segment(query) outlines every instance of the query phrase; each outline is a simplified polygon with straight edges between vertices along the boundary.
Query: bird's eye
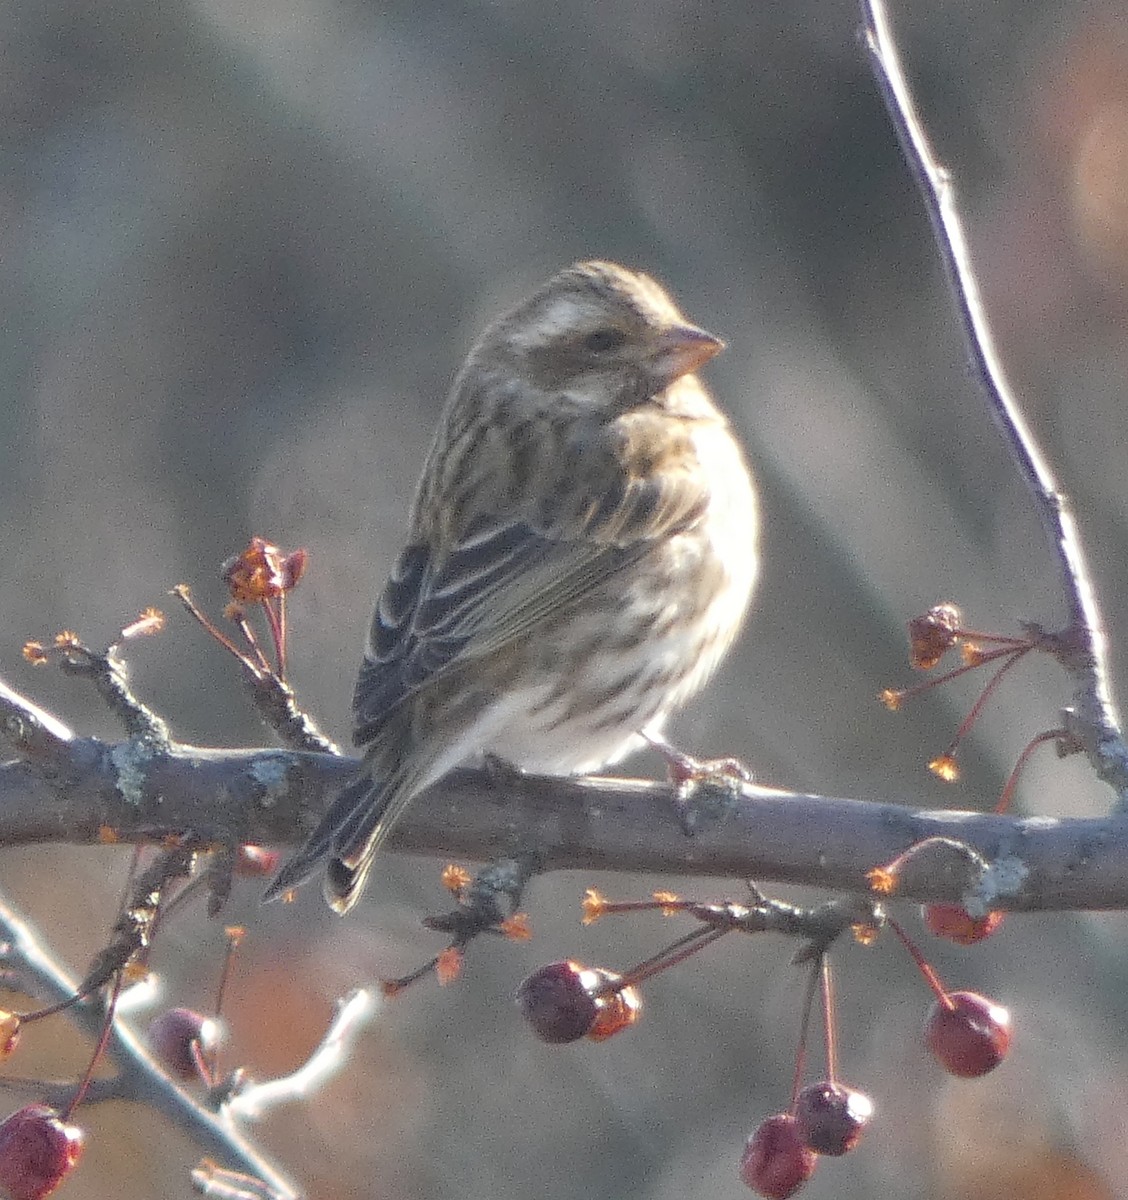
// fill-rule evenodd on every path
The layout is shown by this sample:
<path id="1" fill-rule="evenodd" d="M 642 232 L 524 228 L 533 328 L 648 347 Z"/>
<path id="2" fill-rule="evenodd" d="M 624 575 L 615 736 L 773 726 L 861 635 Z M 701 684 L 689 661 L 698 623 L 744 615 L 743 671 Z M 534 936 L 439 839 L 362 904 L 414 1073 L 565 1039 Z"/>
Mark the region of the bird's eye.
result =
<path id="1" fill-rule="evenodd" d="M 584 351 L 595 354 L 605 354 L 622 346 L 625 340 L 625 335 L 619 330 L 607 328 L 594 331 L 583 339 Z"/>

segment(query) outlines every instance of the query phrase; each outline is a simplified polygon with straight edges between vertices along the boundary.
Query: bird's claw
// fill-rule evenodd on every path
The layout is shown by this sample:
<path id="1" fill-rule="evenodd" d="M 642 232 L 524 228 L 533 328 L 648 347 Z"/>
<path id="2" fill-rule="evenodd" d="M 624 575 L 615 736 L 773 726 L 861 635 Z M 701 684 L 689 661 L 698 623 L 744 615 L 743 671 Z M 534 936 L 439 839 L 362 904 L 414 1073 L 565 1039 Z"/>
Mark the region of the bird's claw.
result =
<path id="1" fill-rule="evenodd" d="M 730 799 L 739 793 L 744 785 L 754 782 L 752 772 L 737 758 L 698 759 L 679 750 L 661 738 L 649 737 L 650 744 L 665 758 L 668 779 L 676 789 L 675 800 L 680 825 L 687 836 L 694 836 L 705 818 L 718 816 L 715 802 L 719 794 L 722 801 Z"/>

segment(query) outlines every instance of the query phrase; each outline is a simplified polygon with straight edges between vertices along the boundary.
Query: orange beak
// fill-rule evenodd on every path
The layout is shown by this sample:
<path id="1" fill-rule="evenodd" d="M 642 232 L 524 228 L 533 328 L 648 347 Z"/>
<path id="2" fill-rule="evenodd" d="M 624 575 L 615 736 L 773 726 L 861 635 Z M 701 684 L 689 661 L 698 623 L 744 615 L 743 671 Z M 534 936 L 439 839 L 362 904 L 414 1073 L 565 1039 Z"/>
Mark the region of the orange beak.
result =
<path id="1" fill-rule="evenodd" d="M 656 370 L 661 377 L 671 382 L 698 369 L 721 351 L 726 346 L 722 340 L 695 326 L 689 325 L 675 325 L 662 333 L 655 359 Z"/>

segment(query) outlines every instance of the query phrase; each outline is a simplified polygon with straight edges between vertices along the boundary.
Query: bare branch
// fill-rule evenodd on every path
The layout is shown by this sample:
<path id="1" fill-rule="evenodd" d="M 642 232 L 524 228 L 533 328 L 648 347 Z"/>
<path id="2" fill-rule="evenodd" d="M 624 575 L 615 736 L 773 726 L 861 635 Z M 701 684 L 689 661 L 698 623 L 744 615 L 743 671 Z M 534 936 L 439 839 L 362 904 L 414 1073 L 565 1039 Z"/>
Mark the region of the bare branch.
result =
<path id="1" fill-rule="evenodd" d="M 71 753 L 70 744 L 75 735 L 65 724 L 11 689 L 0 679 L 0 735 L 16 754 L 46 773 L 53 773 L 55 769 L 69 766 Z"/>
<path id="2" fill-rule="evenodd" d="M 127 735 L 165 744 L 171 739 L 165 721 L 139 700 L 129 688 L 126 666 L 117 656 L 117 646 L 111 646 L 102 651 L 94 651 L 76 640 L 62 649 L 60 665 L 66 673 L 88 679 L 92 682 L 101 698 L 118 719 Z"/>
<path id="3" fill-rule="evenodd" d="M 358 989 L 339 1000 L 337 1012 L 326 1033 L 307 1061 L 290 1075 L 260 1083 L 249 1084 L 237 1092 L 227 1105 L 227 1111 L 236 1116 L 259 1119 L 268 1111 L 284 1103 L 308 1099 L 342 1068 L 356 1039 L 378 1010 L 381 1002 L 374 992 Z"/>
<path id="4" fill-rule="evenodd" d="M 1074 517 L 1023 416 L 996 349 L 974 272 L 950 174 L 934 156 L 903 70 L 882 0 L 862 0 L 865 40 L 877 81 L 906 159 L 921 188 L 946 273 L 968 343 L 971 360 L 996 423 L 1031 494 L 1060 569 L 1069 612 L 1069 629 L 1059 658 L 1075 681 L 1074 707 L 1066 710 L 1066 728 L 1084 747 L 1099 777 L 1116 789 L 1118 811 L 1128 812 L 1128 754 L 1109 687 L 1105 632 Z"/>
<path id="5" fill-rule="evenodd" d="M 535 856 L 542 869 L 608 870 L 782 881 L 855 892 L 867 891 L 866 873 L 929 837 L 959 838 L 990 863 L 1010 864 L 990 902 L 1011 909 L 1128 909 L 1128 822 L 1119 813 L 1102 819 L 1025 819 L 981 813 L 920 811 L 904 806 L 781 792 L 739 783 L 698 797 L 708 817 L 692 839 L 683 834 L 673 785 L 636 780 L 554 778 L 460 769 L 418 798 L 389 841 L 392 851 L 482 861 L 523 853 Z M 21 762 L 0 765 L 0 845 L 50 842 L 91 845 L 113 838 L 136 842 L 189 832 L 198 840 L 290 844 L 300 841 L 356 766 L 356 760 L 332 755 L 268 749 L 218 750 L 176 745 L 164 752 L 144 742 L 71 738 L 69 766 L 50 781 Z M 960 886 L 945 871 L 920 870 L 898 894 L 922 900 L 960 900 Z M 22 712 L 22 701 L 8 689 L 5 702 Z"/>

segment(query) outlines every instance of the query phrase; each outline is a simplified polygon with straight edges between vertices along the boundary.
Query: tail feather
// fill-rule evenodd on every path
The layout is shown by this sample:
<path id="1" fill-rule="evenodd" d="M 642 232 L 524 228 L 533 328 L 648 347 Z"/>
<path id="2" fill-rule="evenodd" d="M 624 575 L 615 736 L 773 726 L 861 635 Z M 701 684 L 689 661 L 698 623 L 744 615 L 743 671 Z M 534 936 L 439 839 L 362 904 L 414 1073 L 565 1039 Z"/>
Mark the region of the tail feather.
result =
<path id="1" fill-rule="evenodd" d="M 397 819 L 418 789 L 401 775 L 385 782 L 377 794 L 369 794 L 338 824 L 323 885 L 324 897 L 332 909 L 342 915 L 350 910 L 360 897 L 377 852 L 390 833 Z"/>
<path id="2" fill-rule="evenodd" d="M 336 846 L 340 827 L 368 805 L 373 784 L 367 772 L 362 772 L 344 786 L 322 818 L 317 827 L 304 844 L 280 869 L 264 893 L 263 902 L 273 901 L 306 883 Z"/>
<path id="3" fill-rule="evenodd" d="M 283 865 L 265 892 L 263 901 L 272 901 L 304 884 L 327 858 L 324 891 L 326 900 L 335 911 L 342 914 L 350 910 L 359 898 L 376 853 L 390 832 L 397 818 L 418 790 L 418 780 L 399 769 L 375 787 L 368 771 L 363 769 L 337 796 L 306 843 Z"/>
<path id="4" fill-rule="evenodd" d="M 338 857 L 332 857 L 329 861 L 323 881 L 323 894 L 326 901 L 337 914 L 344 915 L 356 904 L 362 893 L 374 859 L 374 853 L 356 867 L 351 867 Z"/>

